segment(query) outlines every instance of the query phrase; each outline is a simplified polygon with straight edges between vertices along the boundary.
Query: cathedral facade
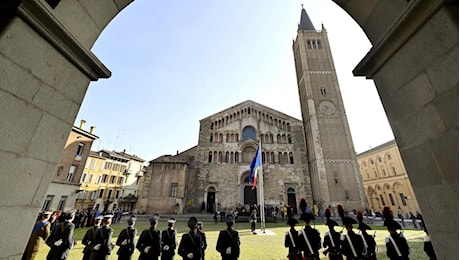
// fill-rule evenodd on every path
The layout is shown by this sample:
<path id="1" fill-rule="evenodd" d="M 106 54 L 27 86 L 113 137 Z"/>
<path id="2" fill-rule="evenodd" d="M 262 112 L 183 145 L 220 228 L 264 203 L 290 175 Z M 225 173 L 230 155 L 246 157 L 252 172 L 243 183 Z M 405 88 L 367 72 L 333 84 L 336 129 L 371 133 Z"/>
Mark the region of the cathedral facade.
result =
<path id="1" fill-rule="evenodd" d="M 155 199 L 158 203 L 148 203 L 147 211 L 169 212 L 174 208 L 174 212 L 221 211 L 227 212 L 237 207 L 261 204 L 261 197 L 264 201 L 264 205 L 276 207 L 292 206 L 296 213 L 300 198 L 305 198 L 310 207 L 316 204 L 320 210 L 330 207 L 334 210 L 337 205 L 343 205 L 346 210 L 363 210 L 368 207 L 351 135 L 330 48 L 326 29 L 316 30 L 306 12 L 303 8 L 296 38 L 292 44 L 301 107 L 302 121 L 252 101 L 248 100 L 200 120 L 199 140 L 197 146 L 187 151 L 187 160 L 181 153 L 171 157 L 158 158 L 150 163 L 151 180 L 146 175 L 146 183 L 153 185 L 159 180 L 158 187 L 149 190 L 167 189 L 171 187 L 171 192 L 159 192 L 160 197 L 144 194 L 144 201 Z M 262 147 L 263 195 L 259 184 L 254 190 L 249 181 L 250 165 L 259 145 Z M 176 164 L 175 169 L 182 169 L 184 182 L 164 183 L 165 178 L 157 178 L 164 172 L 153 169 L 167 169 L 164 163 Z M 169 193 L 179 197 L 168 200 L 161 195 Z M 172 172 L 170 176 L 181 175 Z"/>
<path id="2" fill-rule="evenodd" d="M 252 101 L 248 100 L 200 120 L 200 127 L 198 145 L 182 153 L 172 156 L 163 156 L 151 161 L 145 176 L 145 183 L 141 197 L 141 201 L 145 201 L 146 208 L 140 211 L 166 213 L 197 212 L 209 212 L 222 211 L 229 212 L 237 207 L 248 207 L 261 204 L 261 178 L 263 178 L 263 196 L 265 205 L 280 208 L 286 205 L 291 205 L 296 211 L 300 198 L 306 198 L 308 202 L 312 203 L 311 185 L 306 158 L 306 147 L 302 123 L 300 120 Z M 263 174 L 259 175 L 259 183 L 253 188 L 248 179 L 250 170 L 250 165 L 260 144 L 261 149 L 262 165 Z"/>

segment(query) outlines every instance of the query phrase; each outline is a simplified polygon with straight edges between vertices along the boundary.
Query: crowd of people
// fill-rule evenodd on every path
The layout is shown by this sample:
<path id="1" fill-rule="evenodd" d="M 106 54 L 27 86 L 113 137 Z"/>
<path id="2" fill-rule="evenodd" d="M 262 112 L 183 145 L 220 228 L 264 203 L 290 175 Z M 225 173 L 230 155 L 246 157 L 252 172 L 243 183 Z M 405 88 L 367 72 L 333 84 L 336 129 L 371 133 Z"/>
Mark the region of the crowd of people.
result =
<path id="1" fill-rule="evenodd" d="M 153 259 L 172 260 L 176 253 L 184 259 L 203 260 L 207 246 L 206 235 L 203 229 L 203 223 L 198 221 L 196 217 L 191 217 L 188 221 L 189 232 L 182 235 L 179 244 L 177 238 L 177 233 L 174 227 L 176 221 L 174 217 L 168 219 L 168 228 L 161 232 L 157 227 L 160 217 L 157 213 L 149 217 L 150 228 L 142 231 L 136 243 L 137 228 L 135 228 L 136 216 L 129 216 L 127 220 L 128 226 L 119 233 L 115 244 L 112 243 L 113 230 L 111 226 L 113 220 L 117 219 L 114 214 L 101 214 L 93 217 L 92 226 L 86 232 L 82 240 L 84 247 L 82 260 L 106 260 L 118 245 L 117 255 L 119 260 L 131 260 L 136 249 L 140 252 L 139 260 Z M 62 213 L 52 227 L 50 220 L 53 212 L 45 211 L 40 216 L 34 227 L 21 260 L 35 259 L 43 243 L 50 247 L 46 260 L 59 260 L 66 259 L 76 244 L 74 233 L 76 227 L 75 220 L 77 212 L 73 211 Z M 216 246 L 216 250 L 221 254 L 222 259 L 233 260 L 238 259 L 240 252 L 240 242 L 238 232 L 233 229 L 235 219 L 233 215 L 228 215 L 224 218 L 228 228 L 220 231 Z"/>
<path id="2" fill-rule="evenodd" d="M 341 205 L 337 205 L 337 210 L 342 222 L 345 232 L 336 232 L 335 227 L 340 225 L 337 222 L 331 219 L 331 209 L 327 207 L 324 213 L 329 230 L 325 232 L 322 245 L 321 236 L 317 229 L 310 225 L 311 221 L 315 219 L 315 215 L 307 209 L 301 205 L 301 215 L 299 220 L 303 221 L 304 227 L 296 231 L 295 226 L 299 221 L 292 217 L 288 218 L 287 223 L 291 229 L 285 234 L 285 247 L 288 248 L 288 260 L 320 260 L 319 251 L 322 247 L 326 249 L 322 252 L 330 259 L 343 260 L 345 256 L 347 260 L 360 260 L 364 259 L 373 260 L 377 260 L 376 251 L 375 233 L 372 235 L 366 231 L 373 229 L 363 222 L 364 216 L 361 211 L 356 211 L 356 219 L 347 215 Z M 383 210 L 384 224 L 390 234 L 385 238 L 386 254 L 390 260 L 409 260 L 409 246 L 402 232 L 397 232 L 403 229 L 398 221 L 394 220 L 393 213 L 389 207 L 385 206 Z M 431 242 L 428 235 L 424 242 L 424 250 L 430 260 L 437 259 Z M 359 232 L 354 232 L 354 224 L 358 224 L 357 228 Z M 427 230 L 424 231 L 428 234 Z"/>
<path id="3" fill-rule="evenodd" d="M 140 252 L 139 260 L 160 258 L 164 260 L 174 259 L 176 253 L 184 259 L 203 260 L 207 246 L 206 235 L 203 230 L 203 223 L 198 221 L 197 217 L 191 217 L 188 221 L 189 232 L 182 235 L 180 242 L 178 242 L 177 233 L 174 227 L 176 221 L 173 217 L 168 219 L 168 229 L 161 231 L 157 229 L 160 217 L 157 213 L 149 217 L 150 228 L 142 231 L 136 243 L 137 231 L 135 227 L 136 216 L 127 216 L 127 227 L 121 230 L 114 245 L 112 241 L 113 231 L 111 227 L 112 221 L 120 221 L 115 214 L 110 213 L 87 215 L 91 226 L 86 232 L 81 242 L 84 246 L 82 260 L 106 260 L 118 245 L 117 255 L 119 260 L 130 260 L 136 249 Z M 288 260 L 319 260 L 319 249 L 324 248 L 323 255 L 328 255 L 329 259 L 341 259 L 354 260 L 363 259 L 376 260 L 376 248 L 375 236 L 368 233 L 372 228 L 363 222 L 364 216 L 362 212 L 357 210 L 356 214 L 347 214 L 341 205 L 337 205 L 337 212 L 341 219 L 344 231 L 338 232 L 334 228 L 340 225 L 331 218 L 331 207 L 326 208 L 324 214 L 329 231 L 325 232 L 323 242 L 319 231 L 309 224 L 314 220 L 316 214 L 307 208 L 305 200 L 300 202 L 300 219 L 303 223 L 303 227 L 298 231 L 294 226 L 300 222 L 295 219 L 293 214 L 287 214 L 286 220 L 291 229 L 286 233 L 284 246 L 288 249 Z M 60 214 L 57 221 L 52 224 L 50 220 L 53 212 L 46 211 L 41 214 L 34 227 L 23 255 L 22 260 L 35 259 L 43 243 L 50 247 L 46 260 L 66 259 L 76 244 L 74 237 L 74 231 L 78 222 L 81 227 L 85 220 L 75 221 L 76 216 L 82 212 L 72 211 Z M 401 224 L 396 221 L 390 208 L 386 205 L 382 211 L 384 222 L 389 234 L 385 239 L 386 253 L 390 260 L 397 259 L 409 259 L 409 246 L 403 234 Z M 222 259 L 235 260 L 239 258 L 240 252 L 240 241 L 238 232 L 234 230 L 235 220 L 235 211 L 224 218 L 227 228 L 219 232 L 216 249 L 221 254 Z M 431 259 L 436 259 L 436 255 L 428 235 L 424 242 L 424 250 Z M 257 208 L 253 208 L 250 215 L 251 229 L 254 233 L 257 217 Z M 359 232 L 354 231 L 354 224 L 358 224 L 357 228 Z"/>

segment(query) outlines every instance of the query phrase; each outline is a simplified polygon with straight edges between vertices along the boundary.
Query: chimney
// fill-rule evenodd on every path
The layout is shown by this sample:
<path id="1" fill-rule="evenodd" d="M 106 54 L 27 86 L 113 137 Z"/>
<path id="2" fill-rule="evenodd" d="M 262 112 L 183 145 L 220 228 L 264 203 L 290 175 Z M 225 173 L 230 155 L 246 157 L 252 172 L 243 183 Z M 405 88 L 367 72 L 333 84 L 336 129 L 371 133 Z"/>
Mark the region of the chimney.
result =
<path id="1" fill-rule="evenodd" d="M 92 134 L 93 134 L 95 127 L 96 126 L 91 126 L 90 129 L 89 133 Z"/>
<path id="2" fill-rule="evenodd" d="M 82 129 L 83 129 L 84 126 L 86 122 L 85 120 L 80 120 L 80 124 L 79 128 Z"/>

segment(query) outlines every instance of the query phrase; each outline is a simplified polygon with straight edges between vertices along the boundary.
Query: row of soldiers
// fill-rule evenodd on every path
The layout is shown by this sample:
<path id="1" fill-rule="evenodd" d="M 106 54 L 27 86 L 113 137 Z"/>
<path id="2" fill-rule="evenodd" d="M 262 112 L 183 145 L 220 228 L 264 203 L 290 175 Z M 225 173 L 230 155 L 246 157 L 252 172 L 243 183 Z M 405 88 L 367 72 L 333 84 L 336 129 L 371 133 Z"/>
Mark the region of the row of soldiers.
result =
<path id="1" fill-rule="evenodd" d="M 357 220 L 345 215 L 342 205 L 338 205 L 338 212 L 342 220 L 346 232 L 337 232 L 334 228 L 340 224 L 330 218 L 331 214 L 329 207 L 325 211 L 325 215 L 327 220 L 326 224 L 329 229 L 324 235 L 323 247 L 326 249 L 323 253 L 328 256 L 330 260 L 343 260 L 344 255 L 347 260 L 377 260 L 376 249 L 375 235 L 368 234 L 367 231 L 373 229 L 363 222 L 363 214 L 359 210 L 357 213 Z M 299 219 L 304 221 L 304 227 L 300 230 L 296 230 L 295 225 L 300 222 L 293 218 L 289 218 L 290 231 L 286 232 L 285 241 L 285 247 L 289 249 L 288 260 L 319 260 L 319 251 L 321 248 L 321 237 L 319 231 L 310 225 L 311 221 L 315 219 L 314 215 L 304 211 Z M 402 229 L 400 224 L 394 220 L 393 215 L 389 207 L 385 206 L 383 211 L 385 219 L 384 224 L 387 228 L 389 235 L 385 240 L 386 246 L 386 254 L 390 260 L 409 260 L 409 246 L 402 232 L 397 231 Z M 424 246 L 424 250 L 431 259 L 436 259 L 436 255 L 430 242 L 425 240 Z M 358 227 L 359 232 L 355 234 L 353 224 L 359 224 Z"/>
<path id="2" fill-rule="evenodd" d="M 174 259 L 177 244 L 177 235 L 174 225 L 176 221 L 173 217 L 168 219 L 168 228 L 160 233 L 157 227 L 160 216 L 156 213 L 149 218 L 150 228 L 142 231 L 137 242 L 135 240 L 137 233 L 135 226 L 136 216 L 130 216 L 127 221 L 128 226 L 119 233 L 115 246 L 112 242 L 113 230 L 110 226 L 114 215 L 110 214 L 94 218 L 94 226 L 87 230 L 82 240 L 84 247 L 82 260 L 107 260 L 114 248 L 118 246 L 117 254 L 119 260 L 131 260 L 136 248 L 140 253 L 139 260 L 157 259 L 161 256 L 162 260 Z M 35 259 L 43 241 L 51 248 L 45 259 L 50 260 L 66 259 L 76 244 L 74 236 L 75 225 L 73 221 L 75 217 L 75 212 L 64 213 L 62 222 L 58 223 L 51 232 L 49 219 L 52 212 L 42 212 L 42 217 L 35 225 L 21 260 L 28 260 Z M 196 217 L 191 217 L 188 222 L 189 232 L 183 235 L 178 247 L 177 253 L 184 259 L 203 260 L 207 246 L 206 236 L 202 229 L 203 225 Z M 219 233 L 216 250 L 222 254 L 222 259 L 233 260 L 238 259 L 240 252 L 240 242 L 238 232 L 232 229 L 235 222 L 233 215 L 227 215 L 226 220 L 227 228 Z"/>

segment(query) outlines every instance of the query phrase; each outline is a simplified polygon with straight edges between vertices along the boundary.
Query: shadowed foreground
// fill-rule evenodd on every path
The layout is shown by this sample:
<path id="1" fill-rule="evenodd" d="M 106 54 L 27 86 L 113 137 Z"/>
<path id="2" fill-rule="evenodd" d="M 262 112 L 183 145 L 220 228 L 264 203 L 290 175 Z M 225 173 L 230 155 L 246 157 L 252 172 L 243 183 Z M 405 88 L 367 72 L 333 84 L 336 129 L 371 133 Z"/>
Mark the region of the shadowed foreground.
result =
<path id="1" fill-rule="evenodd" d="M 284 246 L 284 238 L 285 232 L 289 230 L 288 226 L 280 220 L 281 223 L 266 223 L 267 234 L 255 235 L 251 233 L 249 223 L 238 223 L 237 229 L 240 235 L 241 245 L 241 252 L 240 259 L 244 260 L 255 259 L 271 259 L 275 260 L 286 259 L 287 254 L 287 250 Z M 205 260 L 214 260 L 221 259 L 220 255 L 215 249 L 218 233 L 227 226 L 222 222 L 215 223 L 207 219 L 203 220 L 199 219 L 204 225 L 203 229 L 206 233 L 208 247 L 205 253 Z M 420 230 L 405 230 L 404 234 L 409 244 L 411 250 L 410 259 L 428 259 L 423 250 L 423 240 L 425 233 Z M 374 229 L 370 233 L 376 232 L 376 240 L 378 247 L 378 259 L 388 259 L 385 254 L 385 247 L 384 240 L 388 233 L 385 228 L 379 225 L 375 226 L 370 225 Z M 83 248 L 81 241 L 88 227 L 76 229 L 75 233 L 75 237 L 78 241 L 76 246 L 71 250 L 68 260 L 81 260 Z M 187 220 L 183 219 L 178 219 L 175 226 L 178 233 L 178 243 L 184 232 L 189 232 L 186 226 Z M 122 221 L 121 223 L 113 224 L 114 234 L 112 241 L 114 244 L 117 237 L 121 230 L 126 227 L 126 222 Z M 138 231 L 136 241 L 142 230 L 148 228 L 149 224 L 147 221 L 143 220 L 137 222 L 135 227 Z M 325 231 L 328 231 L 323 220 L 317 220 L 316 228 L 320 231 L 322 240 Z M 45 245 L 39 254 L 37 259 L 45 259 L 50 248 Z M 159 231 L 167 228 L 167 218 L 162 217 L 158 226 Z M 116 245 L 108 260 L 115 260 L 119 257 L 115 254 L 119 247 Z M 138 259 L 139 253 L 137 249 L 133 256 L 133 260 Z M 329 259 L 321 252 L 320 250 L 321 259 Z M 302 226 L 298 225 L 295 228 L 299 230 Z M 182 259 L 177 254 L 175 259 Z M 336 230 L 340 231 L 342 227 L 337 227 Z M 258 224 L 256 228 L 261 228 Z M 359 231 L 355 229 L 355 232 Z"/>

